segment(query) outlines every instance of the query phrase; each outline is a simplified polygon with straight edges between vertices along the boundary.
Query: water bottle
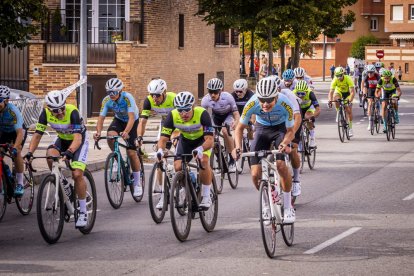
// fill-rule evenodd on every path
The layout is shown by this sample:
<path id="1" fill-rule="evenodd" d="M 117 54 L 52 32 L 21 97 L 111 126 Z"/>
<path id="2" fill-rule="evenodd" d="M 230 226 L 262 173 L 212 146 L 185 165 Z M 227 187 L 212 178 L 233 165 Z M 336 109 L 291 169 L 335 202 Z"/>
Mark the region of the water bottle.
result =
<path id="1" fill-rule="evenodd" d="M 190 171 L 189 173 L 190 175 L 191 181 L 193 185 L 194 189 L 197 189 L 197 185 L 198 187 L 196 176 L 194 172 Z"/>
<path id="2" fill-rule="evenodd" d="M 68 182 L 66 178 L 63 178 L 62 181 L 64 189 L 65 192 L 69 199 L 71 199 L 72 191 L 70 186 L 71 186 L 69 182 Z"/>

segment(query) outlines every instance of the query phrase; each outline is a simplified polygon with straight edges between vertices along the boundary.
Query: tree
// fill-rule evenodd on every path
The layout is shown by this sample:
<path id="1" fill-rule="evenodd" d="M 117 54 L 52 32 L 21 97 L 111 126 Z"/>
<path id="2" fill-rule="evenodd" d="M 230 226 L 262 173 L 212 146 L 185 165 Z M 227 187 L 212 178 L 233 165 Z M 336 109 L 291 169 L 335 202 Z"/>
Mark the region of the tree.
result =
<path id="1" fill-rule="evenodd" d="M 350 55 L 352 56 L 351 57 L 363 60 L 365 60 L 365 46 L 369 44 L 377 44 L 380 42 L 379 41 L 376 37 L 372 35 L 367 35 L 369 36 L 362 36 L 357 39 L 352 45 Z"/>
<path id="2" fill-rule="evenodd" d="M 47 8 L 44 4 L 44 0 L 0 0 L 0 43 L 3 48 L 11 46 L 21 48 L 27 44 L 27 40 L 33 35 L 37 34 L 39 31 L 39 25 L 32 24 L 32 21 L 41 22 L 44 20 L 47 13 Z"/>

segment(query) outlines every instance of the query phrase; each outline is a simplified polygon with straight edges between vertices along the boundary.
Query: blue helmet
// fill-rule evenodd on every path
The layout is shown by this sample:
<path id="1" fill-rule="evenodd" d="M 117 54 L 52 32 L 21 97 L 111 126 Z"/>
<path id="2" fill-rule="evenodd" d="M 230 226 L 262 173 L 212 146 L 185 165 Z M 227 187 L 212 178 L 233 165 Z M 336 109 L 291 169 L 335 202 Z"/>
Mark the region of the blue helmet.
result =
<path id="1" fill-rule="evenodd" d="M 284 71 L 282 75 L 282 78 L 285 80 L 292 80 L 295 76 L 294 71 L 292 69 L 288 69 Z"/>

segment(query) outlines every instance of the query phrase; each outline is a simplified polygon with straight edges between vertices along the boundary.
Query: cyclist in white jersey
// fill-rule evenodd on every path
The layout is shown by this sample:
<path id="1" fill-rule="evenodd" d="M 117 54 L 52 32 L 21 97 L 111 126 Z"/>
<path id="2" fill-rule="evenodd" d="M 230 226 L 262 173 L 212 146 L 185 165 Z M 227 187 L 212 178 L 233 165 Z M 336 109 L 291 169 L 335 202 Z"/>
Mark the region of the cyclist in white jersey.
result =
<path id="1" fill-rule="evenodd" d="M 288 89 L 292 91 L 294 90 L 296 83 L 294 71 L 292 69 L 288 69 L 284 71 L 282 75 L 283 80 L 280 85 L 280 89 Z"/>
<path id="2" fill-rule="evenodd" d="M 312 89 L 310 90 L 314 90 L 313 82 L 311 77 L 307 75 L 305 69 L 301 67 L 298 67 L 294 69 L 294 72 L 296 81 L 303 80 L 305 80 L 310 88 Z M 296 85 L 297 81 L 295 84 Z"/>

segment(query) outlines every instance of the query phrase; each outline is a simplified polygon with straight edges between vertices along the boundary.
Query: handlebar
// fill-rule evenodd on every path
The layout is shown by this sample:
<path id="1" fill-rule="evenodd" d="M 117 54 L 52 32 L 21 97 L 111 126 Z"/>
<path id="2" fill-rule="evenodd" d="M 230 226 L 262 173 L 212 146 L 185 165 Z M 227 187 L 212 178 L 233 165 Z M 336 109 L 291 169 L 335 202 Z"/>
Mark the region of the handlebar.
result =
<path id="1" fill-rule="evenodd" d="M 56 162 L 63 158 L 62 156 L 45 156 L 37 157 L 33 156 L 30 161 L 25 161 L 26 166 L 33 172 L 38 172 L 32 166 L 32 161 L 35 159 L 46 159 L 53 160 L 53 162 Z M 65 164 L 71 171 L 75 170 L 71 167 L 69 160 L 67 159 L 65 159 Z"/>

